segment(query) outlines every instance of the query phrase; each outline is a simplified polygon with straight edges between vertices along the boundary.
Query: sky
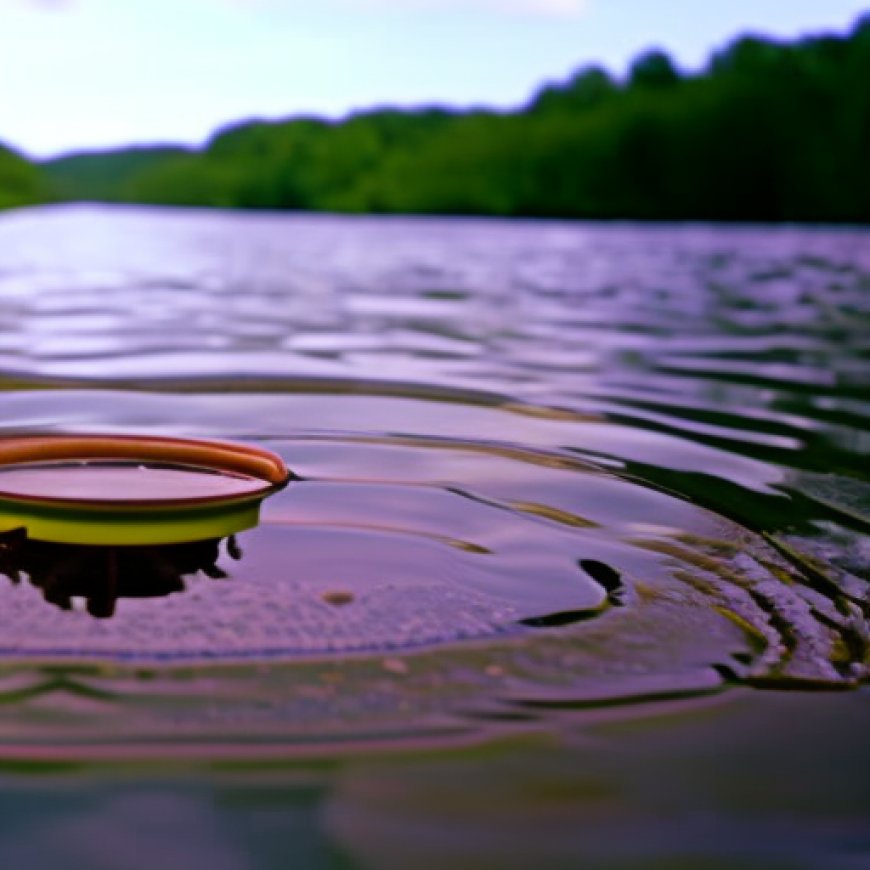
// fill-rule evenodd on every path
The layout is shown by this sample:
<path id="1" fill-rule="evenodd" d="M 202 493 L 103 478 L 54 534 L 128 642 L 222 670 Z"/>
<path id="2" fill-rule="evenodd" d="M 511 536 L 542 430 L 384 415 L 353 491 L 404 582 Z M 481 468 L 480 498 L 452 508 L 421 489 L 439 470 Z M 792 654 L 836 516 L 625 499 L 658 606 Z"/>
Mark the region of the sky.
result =
<path id="1" fill-rule="evenodd" d="M 788 39 L 807 32 L 842 31 L 870 7 L 868 0 L 477 0 L 0 0 L 0 139 L 38 158 L 76 149 L 159 142 L 201 143 L 217 126 L 254 117 L 278 118 L 306 112 L 337 118 L 351 110 L 379 105 L 482 105 L 504 108 L 520 106 L 546 81 L 563 79 L 580 65 L 596 62 L 621 75 L 634 55 L 652 46 L 665 48 L 685 70 L 698 69 L 712 49 L 745 30 Z"/>

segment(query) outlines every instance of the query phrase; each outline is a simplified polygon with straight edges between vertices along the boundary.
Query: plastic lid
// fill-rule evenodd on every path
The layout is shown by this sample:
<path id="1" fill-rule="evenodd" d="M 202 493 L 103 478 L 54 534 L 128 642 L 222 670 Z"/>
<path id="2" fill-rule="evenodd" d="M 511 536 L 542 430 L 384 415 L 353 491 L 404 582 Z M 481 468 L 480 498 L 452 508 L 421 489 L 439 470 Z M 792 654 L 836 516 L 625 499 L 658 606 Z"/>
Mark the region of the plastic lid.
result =
<path id="1" fill-rule="evenodd" d="M 261 500 L 286 484 L 291 475 L 279 456 L 269 451 L 245 445 L 188 439 L 106 435 L 40 435 L 0 439 L 0 532 L 23 527 L 31 539 L 63 543 L 97 545 L 143 545 L 186 542 L 228 536 L 257 524 Z"/>

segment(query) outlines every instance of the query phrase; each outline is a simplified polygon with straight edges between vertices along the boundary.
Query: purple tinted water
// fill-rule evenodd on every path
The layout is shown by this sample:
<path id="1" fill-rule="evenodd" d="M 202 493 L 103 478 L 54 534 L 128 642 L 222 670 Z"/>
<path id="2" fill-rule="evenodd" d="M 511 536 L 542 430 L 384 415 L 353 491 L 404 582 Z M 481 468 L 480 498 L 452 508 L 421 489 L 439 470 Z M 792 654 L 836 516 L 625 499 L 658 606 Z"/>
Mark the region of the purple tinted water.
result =
<path id="1" fill-rule="evenodd" d="M 857 230 L 731 228 L 290 216 L 78 207 L 18 212 L 0 217 L 0 433 L 106 431 L 248 440 L 278 451 L 301 479 L 265 503 L 261 527 L 220 545 L 203 552 L 144 553 L 115 577 L 98 557 L 0 539 L 0 689 L 4 705 L 0 752 L 25 759 L 321 757 L 337 765 L 335 776 L 314 776 L 318 819 L 311 863 L 326 865 L 335 847 L 367 866 L 399 866 L 422 836 L 435 866 L 476 853 L 494 866 L 525 866 L 505 829 L 533 830 L 556 867 L 610 854 L 612 866 L 638 866 L 638 855 L 571 834 L 578 816 L 594 813 L 600 831 L 631 829 L 662 866 L 778 854 L 852 867 L 831 840 L 827 797 L 793 810 L 800 825 L 774 820 L 772 791 L 752 810 L 731 768 L 787 770 L 787 758 L 814 755 L 849 715 L 866 722 L 866 688 L 833 697 L 761 694 L 745 688 L 854 688 L 866 677 L 870 494 L 866 468 L 870 335 L 870 234 Z M 559 740 L 562 750 L 504 749 L 485 764 L 472 754 L 404 763 L 391 777 L 365 754 L 522 735 Z M 661 756 L 678 774 L 664 827 L 647 824 L 661 776 L 638 774 Z M 713 751 L 735 728 L 749 734 L 693 780 L 676 746 Z M 861 800 L 852 794 L 836 816 L 859 861 Z M 473 786 L 460 834 L 450 821 L 453 776 Z M 203 797 L 174 788 L 204 849 Z M 849 795 L 845 745 L 831 787 Z M 810 723 L 789 743 L 782 730 L 799 717 Z M 111 619 L 93 617 L 110 592 L 116 598 Z M 803 782 L 811 790 L 824 779 L 821 760 Z"/>
<path id="2" fill-rule="evenodd" d="M 13 466 L 0 468 L 0 494 L 15 496 L 66 500 L 135 501 L 159 501 L 200 498 L 222 498 L 257 492 L 268 488 L 268 484 L 260 480 L 195 468 L 157 466 L 146 464 L 127 464 L 91 461 L 86 463 L 45 465 Z"/>

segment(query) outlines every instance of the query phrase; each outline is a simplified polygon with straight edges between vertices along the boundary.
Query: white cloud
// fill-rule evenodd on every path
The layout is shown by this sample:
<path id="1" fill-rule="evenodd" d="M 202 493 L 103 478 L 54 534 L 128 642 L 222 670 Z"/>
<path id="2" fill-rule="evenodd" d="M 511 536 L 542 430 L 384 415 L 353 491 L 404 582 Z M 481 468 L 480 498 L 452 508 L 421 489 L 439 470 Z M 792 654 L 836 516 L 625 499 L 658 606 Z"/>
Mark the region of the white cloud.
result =
<path id="1" fill-rule="evenodd" d="M 466 4 L 459 0 L 452 2 L 445 0 L 444 4 L 456 7 L 464 5 L 473 6 L 478 6 L 496 11 L 501 11 L 563 17 L 578 17 L 586 13 L 590 4 L 590 0 L 472 0 Z"/>
<path id="2" fill-rule="evenodd" d="M 331 0 L 332 5 L 343 7 L 347 9 L 363 11 L 367 10 L 401 12 L 416 11 L 484 11 L 545 17 L 578 18 L 589 10 L 592 0 Z M 283 8 L 289 11 L 297 4 L 296 0 L 220 0 L 237 6 Z"/>
<path id="3" fill-rule="evenodd" d="M 73 5 L 74 0 L 0 0 L 0 7 L 11 7 L 15 8 L 34 7 L 38 9 L 51 10 L 63 9 Z"/>
<path id="4" fill-rule="evenodd" d="M 485 11 L 498 13 L 556 18 L 578 18 L 588 11 L 592 0 L 331 0 L 332 5 L 359 11 L 388 11 L 397 12 L 420 11 L 436 12 L 440 11 L 461 12 Z M 76 0 L 0 0 L 0 8 L 36 9 L 50 11 L 64 10 L 78 5 Z M 212 0 L 221 4 L 255 9 L 259 7 L 292 11 L 300 6 L 300 0 Z M 145 4 L 149 0 L 138 0 Z"/>
<path id="5" fill-rule="evenodd" d="M 340 0 L 345 5 L 355 7 L 389 7 L 398 11 L 416 8 L 432 10 L 473 10 L 480 9 L 493 11 L 543 15 L 573 17 L 584 13 L 589 5 L 589 0 Z"/>

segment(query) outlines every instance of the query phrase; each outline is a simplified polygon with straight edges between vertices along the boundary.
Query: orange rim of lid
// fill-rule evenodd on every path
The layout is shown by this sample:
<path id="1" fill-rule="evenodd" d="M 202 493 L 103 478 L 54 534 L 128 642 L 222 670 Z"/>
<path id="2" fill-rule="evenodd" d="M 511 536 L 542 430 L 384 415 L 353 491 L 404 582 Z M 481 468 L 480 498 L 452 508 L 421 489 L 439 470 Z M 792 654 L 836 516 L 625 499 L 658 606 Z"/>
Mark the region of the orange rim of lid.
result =
<path id="1" fill-rule="evenodd" d="M 95 434 L 41 434 L 0 438 L 0 470 L 5 467 L 96 461 L 123 461 L 177 465 L 243 475 L 263 482 L 262 489 L 240 494 L 141 500 L 52 497 L 0 492 L 0 531 L 24 526 L 32 537 L 70 543 L 109 544 L 153 544 L 222 536 L 256 525 L 260 501 L 288 483 L 292 475 L 280 457 L 270 451 L 244 444 L 168 437 Z"/>
<path id="2" fill-rule="evenodd" d="M 41 435 L 0 439 L 0 467 L 14 465 L 95 460 L 122 460 L 176 464 L 200 467 L 250 476 L 272 485 L 282 485 L 289 479 L 290 473 L 283 461 L 278 455 L 264 449 L 234 443 L 153 436 L 103 435 Z"/>

